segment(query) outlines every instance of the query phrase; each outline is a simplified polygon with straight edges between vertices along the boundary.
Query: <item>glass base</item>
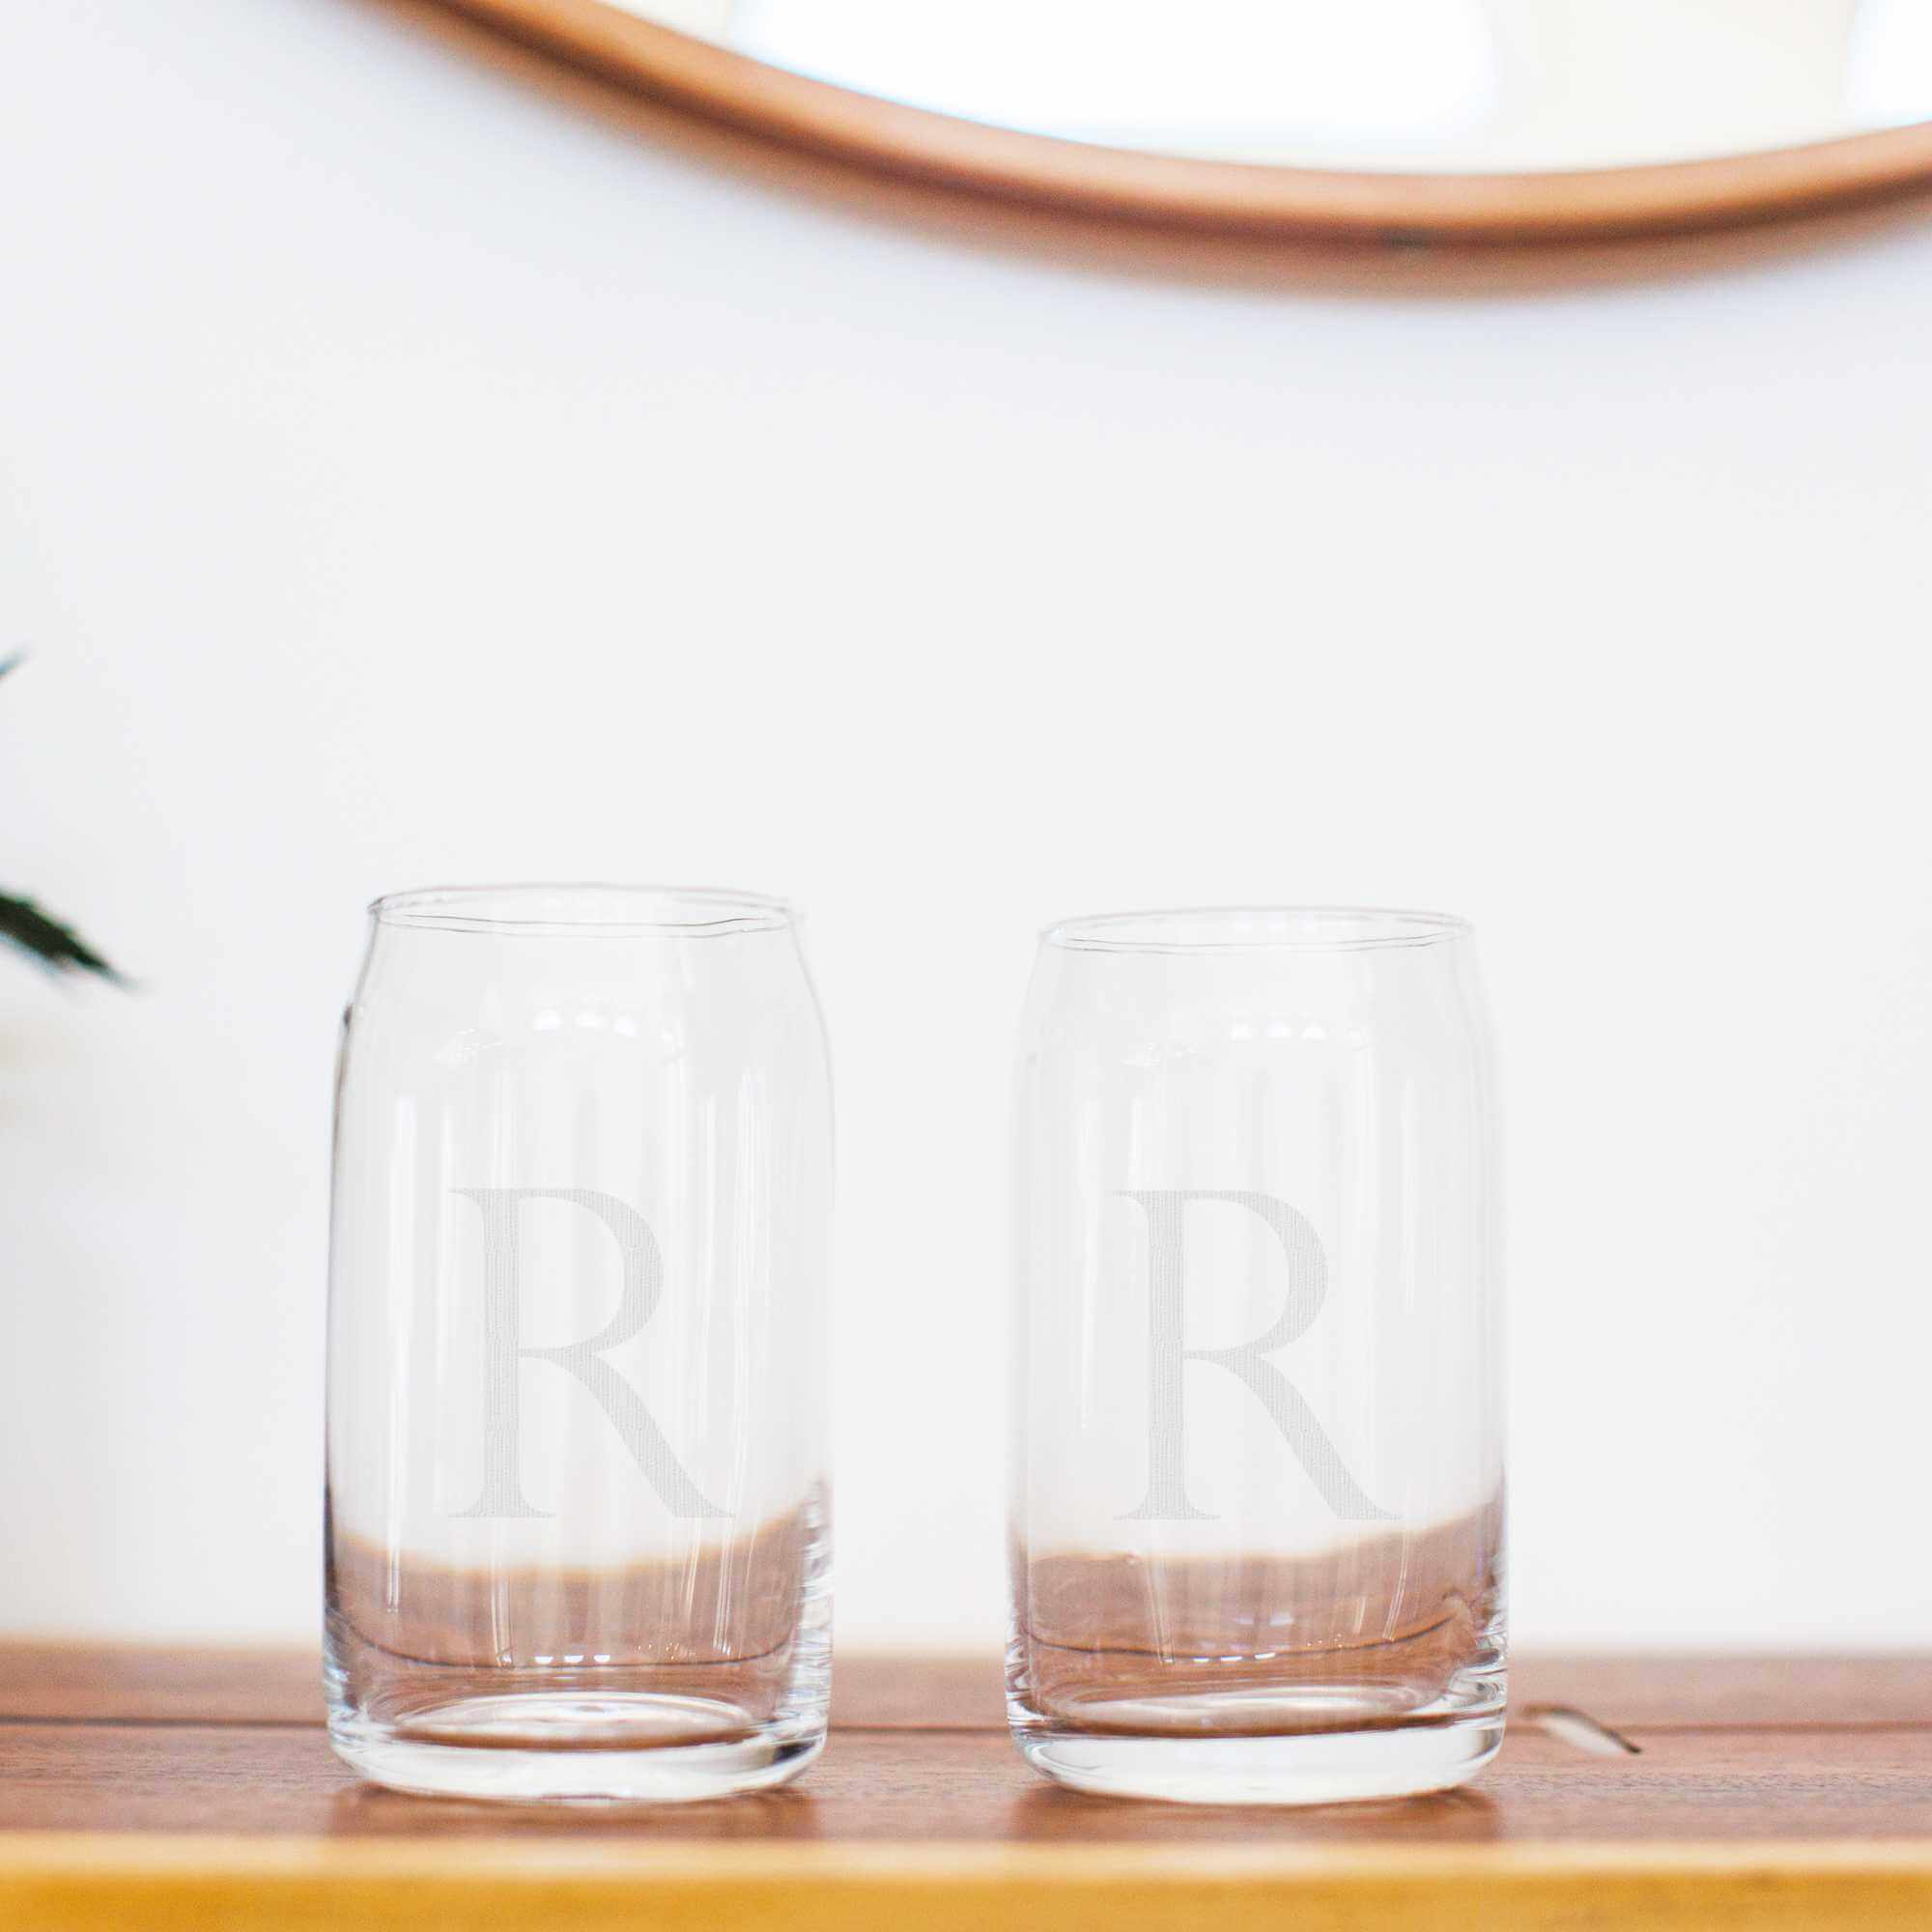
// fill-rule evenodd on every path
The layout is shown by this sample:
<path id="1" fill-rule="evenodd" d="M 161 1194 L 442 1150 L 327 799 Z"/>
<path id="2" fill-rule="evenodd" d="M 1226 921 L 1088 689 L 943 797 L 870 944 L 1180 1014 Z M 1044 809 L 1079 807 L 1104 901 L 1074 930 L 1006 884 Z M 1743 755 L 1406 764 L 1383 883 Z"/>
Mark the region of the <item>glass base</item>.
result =
<path id="1" fill-rule="evenodd" d="M 1319 1732 L 1293 1736 L 1232 1736 L 1213 1738 L 1080 1736 L 1047 1731 L 1016 1733 L 1015 1742 L 1030 1764 L 1060 1783 L 1090 1793 L 1189 1804 L 1303 1805 L 1396 1799 L 1451 1788 L 1474 1776 L 1496 1755 L 1505 1728 L 1499 1713 L 1413 1726 Z"/>
<path id="2" fill-rule="evenodd" d="M 715 1699 L 645 1693 L 554 1694 L 479 1695 L 412 1713 L 406 1726 L 385 1724 L 343 1711 L 331 1717 L 330 1738 L 337 1754 L 357 1774 L 381 1785 L 410 1794 L 496 1801 L 603 1804 L 692 1803 L 771 1788 L 799 1776 L 823 1749 L 824 1731 L 780 1723 L 757 1728 L 740 1709 Z"/>

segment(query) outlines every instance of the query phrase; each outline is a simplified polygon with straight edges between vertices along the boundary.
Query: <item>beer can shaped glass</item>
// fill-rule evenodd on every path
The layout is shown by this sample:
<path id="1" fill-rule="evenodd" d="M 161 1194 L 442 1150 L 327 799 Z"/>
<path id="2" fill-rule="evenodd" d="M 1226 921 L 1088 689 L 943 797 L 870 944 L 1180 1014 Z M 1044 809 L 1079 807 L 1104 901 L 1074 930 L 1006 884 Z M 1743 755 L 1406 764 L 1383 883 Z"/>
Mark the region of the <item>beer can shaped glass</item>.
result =
<path id="1" fill-rule="evenodd" d="M 335 1748 L 367 1777 L 404 1790 L 519 1800 L 686 1801 L 768 1786 L 797 1774 L 822 1747 L 829 1684 L 825 1371 L 831 1131 L 826 1047 L 792 913 L 781 902 L 729 892 L 530 885 L 409 893 L 376 902 L 363 970 L 345 1018 L 337 1100 L 328 1348 L 326 1684 Z"/>
<path id="2" fill-rule="evenodd" d="M 1242 909 L 1122 915 L 1071 921 L 1044 933 L 1026 1009 L 1017 1074 L 1015 1441 L 1011 1471 L 1010 1718 L 1021 1751 L 1053 1778 L 1093 1791 L 1208 1803 L 1312 1803 L 1389 1797 L 1461 1783 L 1498 1749 L 1504 1708 L 1502 1388 L 1493 1095 L 1488 1035 L 1469 927 L 1446 915 L 1341 909 Z"/>

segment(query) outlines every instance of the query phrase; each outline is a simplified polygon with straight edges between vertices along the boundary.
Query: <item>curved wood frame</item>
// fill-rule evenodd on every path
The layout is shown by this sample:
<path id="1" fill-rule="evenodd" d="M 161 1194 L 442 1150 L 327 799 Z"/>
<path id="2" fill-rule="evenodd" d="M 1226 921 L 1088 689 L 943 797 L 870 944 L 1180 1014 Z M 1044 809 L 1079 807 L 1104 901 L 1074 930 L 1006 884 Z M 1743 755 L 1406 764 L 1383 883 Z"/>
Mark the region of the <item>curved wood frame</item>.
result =
<path id="1" fill-rule="evenodd" d="M 1812 145 L 1685 162 L 1569 172 L 1438 175 L 1317 170 L 1164 156 L 988 127 L 801 76 L 591 0 L 437 0 L 442 5 L 608 79 L 761 133 L 878 167 L 1016 199 L 1145 221 L 1285 236 L 1404 241 L 1556 241 L 1594 236 L 1680 231 L 1771 218 L 1932 185 L 1932 122 Z"/>

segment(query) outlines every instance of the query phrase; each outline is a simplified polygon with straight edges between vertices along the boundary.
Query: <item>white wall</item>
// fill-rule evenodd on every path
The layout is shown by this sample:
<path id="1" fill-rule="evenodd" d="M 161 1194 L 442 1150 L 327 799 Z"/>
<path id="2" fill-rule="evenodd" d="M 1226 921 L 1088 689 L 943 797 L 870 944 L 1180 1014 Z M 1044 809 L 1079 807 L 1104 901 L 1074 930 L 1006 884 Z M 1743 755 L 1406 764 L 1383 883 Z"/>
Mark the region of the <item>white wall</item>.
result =
<path id="1" fill-rule="evenodd" d="M 1 1624 L 11 1629 L 305 1634 L 315 1618 L 327 1113 L 333 1032 L 374 891 L 452 878 L 598 875 L 776 888 L 804 900 L 836 1051 L 841 1120 L 841 1629 L 849 1641 L 992 1641 L 999 1621 L 1006 1059 L 1037 923 L 1080 909 L 1251 898 L 1444 904 L 1478 921 L 1507 1057 L 1515 1329 L 1518 1630 L 1534 1641 L 1913 1642 L 1932 1634 L 1926 1372 L 1932 1353 L 1932 928 L 1925 697 L 1932 231 L 1667 283 L 1459 299 L 1354 298 L 1104 270 L 803 195 L 570 110 L 357 0 L 68 0 L 0 11 L 0 630 L 35 657 L 0 693 L 0 878 L 68 912 L 143 981 L 139 997 L 56 987 L 0 960 Z"/>

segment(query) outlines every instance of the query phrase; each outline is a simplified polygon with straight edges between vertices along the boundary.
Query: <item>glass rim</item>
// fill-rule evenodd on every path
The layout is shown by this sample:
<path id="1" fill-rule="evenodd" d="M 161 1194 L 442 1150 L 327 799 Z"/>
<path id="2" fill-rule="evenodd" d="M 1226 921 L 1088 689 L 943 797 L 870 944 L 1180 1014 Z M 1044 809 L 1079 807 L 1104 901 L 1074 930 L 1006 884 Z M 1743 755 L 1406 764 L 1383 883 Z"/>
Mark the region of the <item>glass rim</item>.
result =
<path id="1" fill-rule="evenodd" d="M 1147 954 L 1236 952 L 1291 952 L 1378 950 L 1436 945 L 1470 938 L 1472 923 L 1459 915 L 1419 909 L 1323 905 L 1243 906 L 1156 909 L 1090 915 L 1054 922 L 1039 932 L 1039 944 L 1070 951 Z"/>
<path id="2" fill-rule="evenodd" d="M 376 924 L 409 928 L 551 937 L 649 935 L 698 938 L 795 929 L 801 919 L 793 904 L 775 896 L 728 889 L 643 884 L 562 881 L 425 887 L 383 895 L 370 902 L 366 912 Z"/>

